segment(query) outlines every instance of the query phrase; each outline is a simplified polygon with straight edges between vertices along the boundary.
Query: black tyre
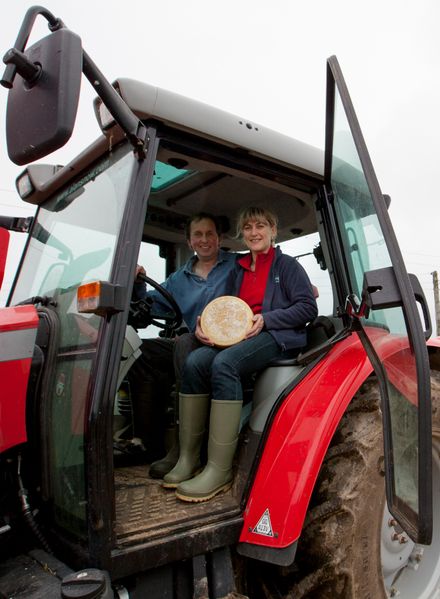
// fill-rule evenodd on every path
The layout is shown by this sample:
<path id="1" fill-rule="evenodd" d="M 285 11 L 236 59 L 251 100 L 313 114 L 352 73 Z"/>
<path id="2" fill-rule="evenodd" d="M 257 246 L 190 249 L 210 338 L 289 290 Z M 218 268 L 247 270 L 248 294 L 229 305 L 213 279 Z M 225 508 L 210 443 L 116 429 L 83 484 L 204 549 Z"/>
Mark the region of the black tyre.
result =
<path id="1" fill-rule="evenodd" d="M 440 372 L 432 372 L 434 523 L 433 543 L 430 547 L 416 545 L 396 525 L 386 507 L 384 483 L 382 428 L 379 391 L 376 379 L 372 377 L 359 390 L 341 421 L 321 470 L 299 543 L 295 564 L 289 570 L 255 562 L 247 571 L 247 591 L 251 598 L 310 599 L 383 599 L 394 597 L 401 599 L 438 599 L 440 593 Z"/>

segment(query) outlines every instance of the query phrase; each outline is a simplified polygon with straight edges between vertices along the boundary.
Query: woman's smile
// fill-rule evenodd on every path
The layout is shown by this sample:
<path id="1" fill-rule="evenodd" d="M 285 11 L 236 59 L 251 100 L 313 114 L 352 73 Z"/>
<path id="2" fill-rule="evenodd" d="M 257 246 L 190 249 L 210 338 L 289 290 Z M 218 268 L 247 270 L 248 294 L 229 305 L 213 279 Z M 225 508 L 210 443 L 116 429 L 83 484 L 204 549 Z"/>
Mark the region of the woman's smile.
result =
<path id="1" fill-rule="evenodd" d="M 272 241 L 276 232 L 274 227 L 270 225 L 268 221 L 264 220 L 256 220 L 252 221 L 248 221 L 243 227 L 242 233 L 244 242 L 250 250 L 256 253 L 264 253 L 268 251 L 272 244 Z"/>

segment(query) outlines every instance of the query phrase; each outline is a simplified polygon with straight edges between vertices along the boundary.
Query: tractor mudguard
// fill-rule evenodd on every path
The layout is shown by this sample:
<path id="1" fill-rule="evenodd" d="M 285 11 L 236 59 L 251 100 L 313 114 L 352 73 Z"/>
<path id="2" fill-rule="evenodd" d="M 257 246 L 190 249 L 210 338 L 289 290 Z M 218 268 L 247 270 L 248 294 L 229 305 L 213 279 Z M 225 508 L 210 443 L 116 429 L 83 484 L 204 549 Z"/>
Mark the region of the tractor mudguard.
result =
<path id="1" fill-rule="evenodd" d="M 357 334 L 352 334 L 335 345 L 298 384 L 287 396 L 273 419 L 244 513 L 244 523 L 239 541 L 239 553 L 285 565 L 293 560 L 296 543 L 300 535 L 311 495 L 319 472 L 330 442 L 349 403 L 362 384 L 374 371 Z M 380 329 L 370 329 L 370 335 L 374 336 L 376 345 L 382 359 L 386 359 L 392 365 L 394 359 L 395 367 L 391 371 L 392 383 L 412 398 L 407 388 L 408 378 L 404 370 L 405 345 L 400 337 L 386 334 Z M 428 341 L 434 352 L 440 347 L 440 338 Z"/>
<path id="2" fill-rule="evenodd" d="M 431 338 L 427 341 L 428 351 L 430 363 L 431 370 L 435 370 L 440 371 L 440 336 Z"/>
<path id="3" fill-rule="evenodd" d="M 26 427 L 26 398 L 29 376 L 39 320 L 35 307 L 31 305 L 0 308 L 0 378 L 2 389 L 0 396 L 0 453 L 27 440 Z"/>
<path id="4" fill-rule="evenodd" d="M 362 384 L 373 371 L 371 364 L 357 335 L 353 334 L 335 345 L 332 349 L 301 381 L 284 400 L 272 423 L 244 513 L 244 523 L 239 540 L 240 544 L 251 544 L 277 550 L 288 548 L 299 538 L 309 502 L 319 471 L 328 447 L 341 418 L 352 398 Z M 239 547 L 239 553 L 249 554 L 249 547 Z"/>
<path id="5" fill-rule="evenodd" d="M 430 348 L 440 349 L 440 337 L 436 337 L 428 340 L 427 343 L 428 348 L 432 347 Z"/>

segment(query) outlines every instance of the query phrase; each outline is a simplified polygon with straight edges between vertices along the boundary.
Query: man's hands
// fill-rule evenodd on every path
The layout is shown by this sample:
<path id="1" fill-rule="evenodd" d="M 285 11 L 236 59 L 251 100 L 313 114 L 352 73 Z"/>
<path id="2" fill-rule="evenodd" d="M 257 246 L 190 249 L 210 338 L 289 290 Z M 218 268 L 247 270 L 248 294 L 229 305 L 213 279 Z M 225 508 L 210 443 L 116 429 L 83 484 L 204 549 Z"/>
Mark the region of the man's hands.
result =
<path id="1" fill-rule="evenodd" d="M 197 318 L 197 322 L 195 331 L 195 335 L 198 340 L 205 345 L 214 346 L 214 344 L 209 337 L 206 336 L 203 331 L 201 327 L 201 318 L 199 315 Z"/>
<path id="2" fill-rule="evenodd" d="M 143 282 L 138 279 L 138 275 L 141 275 L 146 276 L 146 272 L 143 266 L 142 265 L 138 265 L 136 266 L 135 275 L 135 281 L 138 282 Z"/>

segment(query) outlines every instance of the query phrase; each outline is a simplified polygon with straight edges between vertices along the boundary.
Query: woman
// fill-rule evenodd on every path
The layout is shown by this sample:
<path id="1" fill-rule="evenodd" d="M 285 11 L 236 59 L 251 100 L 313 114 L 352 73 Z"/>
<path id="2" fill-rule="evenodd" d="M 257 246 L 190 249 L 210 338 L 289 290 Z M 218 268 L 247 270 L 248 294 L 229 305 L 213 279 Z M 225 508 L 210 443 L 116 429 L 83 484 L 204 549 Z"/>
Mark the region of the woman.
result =
<path id="1" fill-rule="evenodd" d="M 307 275 L 296 259 L 282 254 L 281 249 L 273 247 L 277 232 L 277 218 L 266 208 L 251 207 L 242 211 L 237 221 L 237 230 L 250 252 L 239 259 L 230 281 L 231 293 L 246 301 L 254 312 L 253 325 L 245 340 L 225 349 L 216 348 L 201 330 L 199 317 L 196 333 L 197 338 L 205 345 L 191 352 L 186 361 L 179 401 L 180 409 L 180 455 L 178 463 L 164 478 L 164 487 L 176 488 L 176 496 L 182 500 L 192 502 L 206 501 L 221 491 L 230 487 L 232 479 L 232 463 L 238 439 L 242 402 L 241 377 L 264 368 L 272 359 L 295 355 L 306 343 L 305 325 L 317 316 L 317 307 L 312 287 Z M 200 474 L 194 476 L 200 469 L 200 454 L 209 408 L 210 418 L 207 465 Z"/>

